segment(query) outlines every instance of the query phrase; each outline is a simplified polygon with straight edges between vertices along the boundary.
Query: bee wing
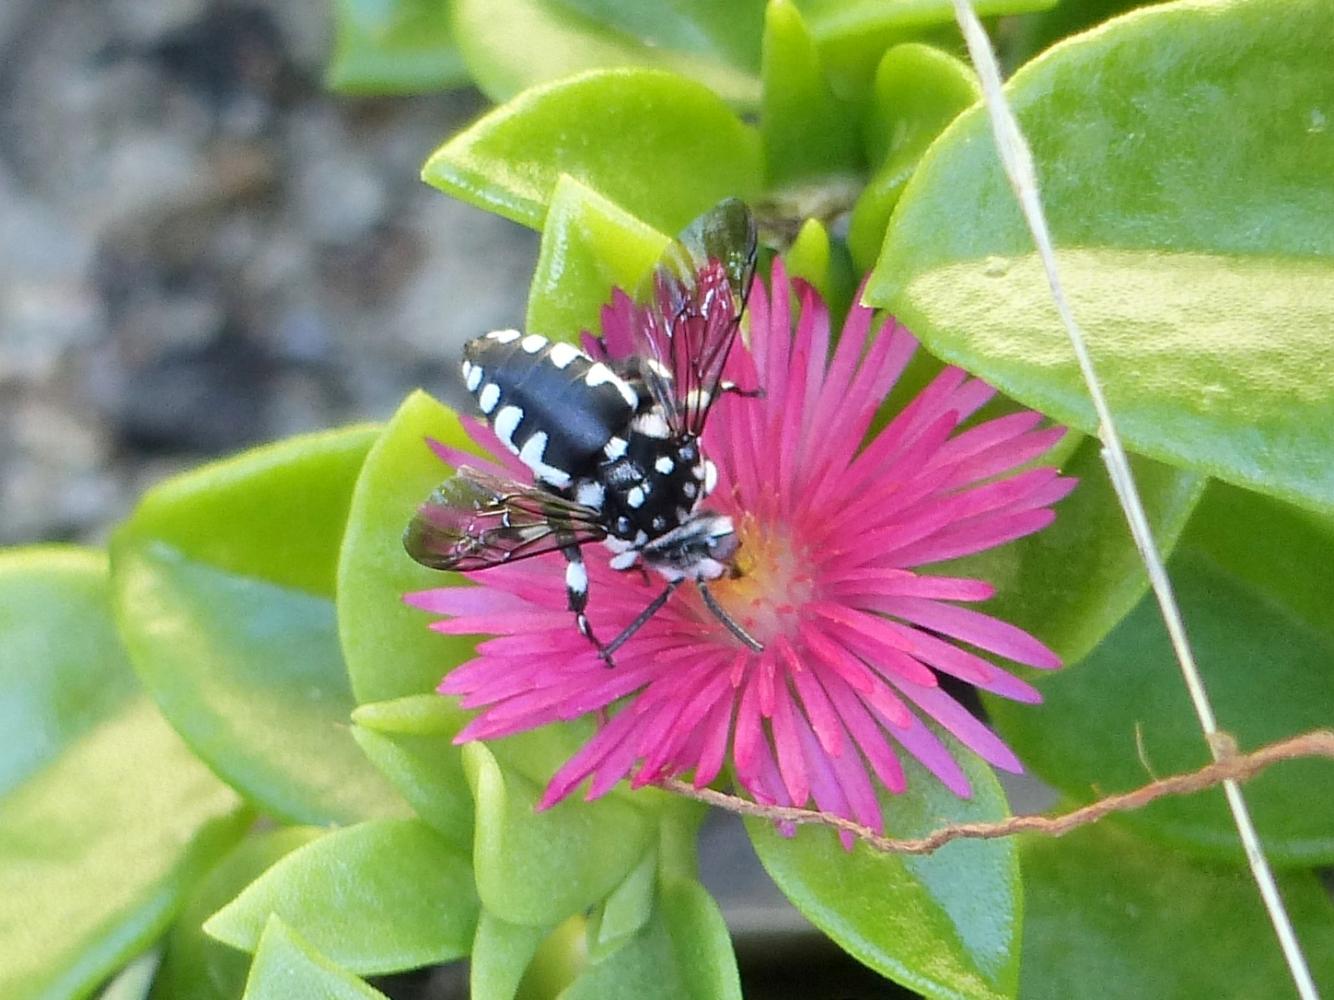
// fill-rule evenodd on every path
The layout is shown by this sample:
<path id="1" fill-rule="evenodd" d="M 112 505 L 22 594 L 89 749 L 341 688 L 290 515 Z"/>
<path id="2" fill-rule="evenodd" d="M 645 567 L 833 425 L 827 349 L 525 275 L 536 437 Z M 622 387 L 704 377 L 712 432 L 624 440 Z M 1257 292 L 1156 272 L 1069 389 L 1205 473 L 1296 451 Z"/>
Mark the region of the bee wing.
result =
<path id="1" fill-rule="evenodd" d="M 700 434 L 716 396 L 727 358 L 738 331 L 755 271 L 757 244 L 755 221 L 745 203 L 730 198 L 696 220 L 665 251 L 653 273 L 648 305 L 642 308 L 634 328 L 639 374 L 675 434 Z"/>
<path id="2" fill-rule="evenodd" d="M 434 569 L 467 571 L 480 570 L 606 537 L 598 511 L 532 485 L 491 475 L 466 466 L 439 486 L 418 509 L 404 535 L 404 546 L 414 560 Z"/>

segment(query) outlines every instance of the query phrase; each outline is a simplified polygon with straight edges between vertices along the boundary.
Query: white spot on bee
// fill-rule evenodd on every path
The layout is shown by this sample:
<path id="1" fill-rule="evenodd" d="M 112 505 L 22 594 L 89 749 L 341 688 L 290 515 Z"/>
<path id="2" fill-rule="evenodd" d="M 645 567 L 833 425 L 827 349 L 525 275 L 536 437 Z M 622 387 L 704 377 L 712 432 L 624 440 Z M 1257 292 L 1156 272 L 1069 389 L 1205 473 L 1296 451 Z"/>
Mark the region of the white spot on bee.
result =
<path id="1" fill-rule="evenodd" d="M 492 331 L 486 334 L 486 338 L 502 344 L 510 343 L 522 336 L 517 329 L 503 329 Z"/>
<path id="2" fill-rule="evenodd" d="M 717 484 L 718 474 L 716 466 L 711 460 L 705 460 L 704 465 L 705 470 L 704 493 L 705 496 L 711 495 Z"/>
<path id="3" fill-rule="evenodd" d="M 557 342 L 552 345 L 551 350 L 548 356 L 552 364 L 559 369 L 563 369 L 580 355 L 580 351 L 570 344 L 565 342 Z"/>
<path id="4" fill-rule="evenodd" d="M 577 502 L 589 507 L 600 509 L 605 499 L 605 487 L 600 482 L 590 481 L 581 484 L 576 491 L 576 498 Z"/>
<path id="5" fill-rule="evenodd" d="M 638 552 L 631 549 L 621 552 L 610 559 L 608 565 L 614 570 L 622 571 L 630 569 L 638 559 Z"/>
<path id="6" fill-rule="evenodd" d="M 607 458 L 613 461 L 620 458 L 626 453 L 627 447 L 627 443 L 625 439 L 618 436 L 613 436 L 607 442 L 603 450 Z"/>
<path id="7" fill-rule="evenodd" d="M 664 531 L 666 527 L 666 519 L 660 515 L 653 517 L 651 524 L 654 531 L 660 533 Z"/>
<path id="8" fill-rule="evenodd" d="M 465 383 L 469 392 L 475 392 L 480 385 L 484 377 L 484 371 L 481 366 L 473 365 L 468 362 L 464 362 L 464 366 Z"/>
<path id="9" fill-rule="evenodd" d="M 672 459 L 668 456 L 661 456 L 654 462 L 654 468 L 662 475 L 670 475 L 675 467 Z"/>
<path id="10" fill-rule="evenodd" d="M 641 547 L 648 542 L 648 535 L 641 529 L 636 534 L 634 541 L 634 545 L 637 547 Z"/>
<path id="11" fill-rule="evenodd" d="M 568 486 L 571 481 L 571 476 L 563 470 L 547 464 L 543 461 L 546 446 L 548 442 L 548 434 L 542 430 L 531 435 L 519 451 L 519 459 L 533 471 L 536 478 L 561 488 Z"/>
<path id="12" fill-rule="evenodd" d="M 676 513 L 678 522 L 684 522 L 688 520 L 690 516 L 690 511 L 682 507 L 676 507 Z"/>
<path id="13" fill-rule="evenodd" d="M 684 496 L 689 499 L 693 499 L 697 496 L 698 488 L 694 482 L 687 482 L 682 484 L 681 488 Z"/>
<path id="14" fill-rule="evenodd" d="M 481 391 L 478 397 L 478 404 L 484 414 L 490 414 L 497 404 L 500 397 L 500 390 L 497 384 L 493 383 L 488 383 Z"/>
<path id="15" fill-rule="evenodd" d="M 692 467 L 691 471 L 693 478 L 701 480 L 705 478 L 705 469 L 703 463 L 697 463 Z"/>
<path id="16" fill-rule="evenodd" d="M 581 595 L 587 593 L 588 585 L 588 579 L 586 567 L 580 562 L 570 562 L 566 564 L 565 575 L 566 588 L 573 593 Z"/>
<path id="17" fill-rule="evenodd" d="M 617 518 L 615 525 L 615 529 L 619 534 L 623 535 L 629 531 L 631 524 L 630 519 L 624 516 L 621 516 Z"/>
<path id="18" fill-rule="evenodd" d="M 645 436 L 657 439 L 664 439 L 669 436 L 670 431 L 666 421 L 661 414 L 655 409 L 641 414 L 635 418 L 632 424 L 633 430 Z"/>
<path id="19" fill-rule="evenodd" d="M 601 362 L 595 362 L 589 369 L 585 376 L 585 383 L 590 387 L 596 387 L 605 384 L 613 385 L 630 408 L 637 409 L 639 402 L 638 396 L 632 387 L 617 375 L 606 365 Z"/>
<path id="20" fill-rule="evenodd" d="M 645 358 L 643 363 L 648 369 L 660 378 L 671 379 L 672 375 L 671 371 L 657 359 L 651 358 Z"/>
<path id="21" fill-rule="evenodd" d="M 523 412 L 518 406 L 508 405 L 501 408 L 494 419 L 492 427 L 497 437 L 508 447 L 513 451 L 517 451 L 512 439 L 514 433 L 523 417 Z"/>
<path id="22" fill-rule="evenodd" d="M 686 409 L 698 411 L 707 408 L 711 401 L 711 395 L 708 391 L 700 389 L 691 389 L 686 396 Z"/>
<path id="23" fill-rule="evenodd" d="M 520 345 L 522 350 L 530 354 L 534 354 L 539 352 L 546 346 L 548 342 L 546 338 L 537 334 L 530 334 L 522 338 Z"/>
<path id="24" fill-rule="evenodd" d="M 720 578 L 728 568 L 721 562 L 707 557 L 700 560 L 694 565 L 693 570 L 696 579 L 714 580 Z"/>
<path id="25" fill-rule="evenodd" d="M 626 503 L 633 508 L 638 508 L 642 506 L 646 498 L 646 494 L 642 486 L 636 486 L 629 491 L 626 496 Z"/>
<path id="26" fill-rule="evenodd" d="M 604 546 L 614 553 L 623 553 L 628 551 L 633 548 L 633 543 L 627 540 L 613 536 L 609 536 L 603 540 Z"/>

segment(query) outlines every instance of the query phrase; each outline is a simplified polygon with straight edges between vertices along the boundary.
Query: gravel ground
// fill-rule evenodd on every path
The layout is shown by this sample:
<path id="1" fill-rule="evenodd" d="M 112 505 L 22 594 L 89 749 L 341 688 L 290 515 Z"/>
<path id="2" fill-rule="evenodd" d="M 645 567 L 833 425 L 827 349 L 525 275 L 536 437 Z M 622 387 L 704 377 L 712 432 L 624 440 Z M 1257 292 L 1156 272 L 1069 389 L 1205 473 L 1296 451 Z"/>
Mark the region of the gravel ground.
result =
<path id="1" fill-rule="evenodd" d="M 8 0 L 0 6 L 0 479 L 0 544 L 63 539 L 99 541 L 151 482 L 209 457 L 291 434 L 389 414 L 415 385 L 444 389 L 461 341 L 481 330 L 519 321 L 536 251 L 535 234 L 435 193 L 418 180 L 419 165 L 436 145 L 486 108 L 475 92 L 389 100 L 353 100 L 326 93 L 319 82 L 328 47 L 328 4 L 189 0 Z"/>

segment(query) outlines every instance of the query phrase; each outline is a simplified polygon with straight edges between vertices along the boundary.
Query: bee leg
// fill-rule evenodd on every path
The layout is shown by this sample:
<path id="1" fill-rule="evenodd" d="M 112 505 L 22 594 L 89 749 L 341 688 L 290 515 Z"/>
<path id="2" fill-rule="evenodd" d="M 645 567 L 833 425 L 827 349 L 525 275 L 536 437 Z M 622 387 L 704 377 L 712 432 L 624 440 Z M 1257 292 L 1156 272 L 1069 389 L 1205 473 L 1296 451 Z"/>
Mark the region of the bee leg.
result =
<path id="1" fill-rule="evenodd" d="M 588 597 L 588 576 L 579 546 L 568 546 L 560 550 L 567 561 L 565 576 L 568 609 L 575 614 L 576 629 L 597 649 L 599 655 L 608 667 L 614 666 L 609 653 L 595 634 L 585 613 Z"/>
<path id="2" fill-rule="evenodd" d="M 735 395 L 744 398 L 763 398 L 765 394 L 764 388 L 743 389 L 733 382 L 725 380 L 719 383 L 719 391 L 722 393 Z"/>
<path id="3" fill-rule="evenodd" d="M 602 650 L 603 657 L 610 665 L 610 656 L 629 639 L 660 610 L 676 589 L 683 581 L 684 577 L 669 582 L 661 593 L 624 629 L 609 643 Z"/>

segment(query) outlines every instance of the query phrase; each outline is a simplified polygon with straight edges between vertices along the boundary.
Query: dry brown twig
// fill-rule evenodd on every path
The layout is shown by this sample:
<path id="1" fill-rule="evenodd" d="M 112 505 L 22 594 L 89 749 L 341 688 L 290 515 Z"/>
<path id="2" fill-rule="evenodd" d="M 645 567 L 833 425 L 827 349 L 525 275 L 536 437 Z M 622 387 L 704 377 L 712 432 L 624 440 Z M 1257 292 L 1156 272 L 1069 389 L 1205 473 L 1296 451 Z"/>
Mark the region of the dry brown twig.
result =
<path id="1" fill-rule="evenodd" d="M 742 815 L 795 824 L 820 824 L 850 833 L 877 850 L 900 854 L 928 854 L 956 839 L 997 839 L 1029 831 L 1054 838 L 1095 822 L 1112 813 L 1137 810 L 1162 797 L 1190 794 L 1214 787 L 1227 780 L 1246 782 L 1277 762 L 1307 758 L 1334 758 L 1334 730 L 1315 730 L 1261 747 L 1250 753 L 1239 753 L 1232 739 L 1221 733 L 1217 748 L 1219 759 L 1197 770 L 1158 779 L 1132 791 L 1111 795 L 1069 812 L 1053 816 L 1034 815 L 1014 816 L 995 822 L 962 823 L 944 826 L 921 838 L 888 838 L 857 822 L 823 812 L 801 808 L 764 805 L 708 788 L 699 789 L 679 779 L 668 779 L 661 786 L 684 796 Z"/>

